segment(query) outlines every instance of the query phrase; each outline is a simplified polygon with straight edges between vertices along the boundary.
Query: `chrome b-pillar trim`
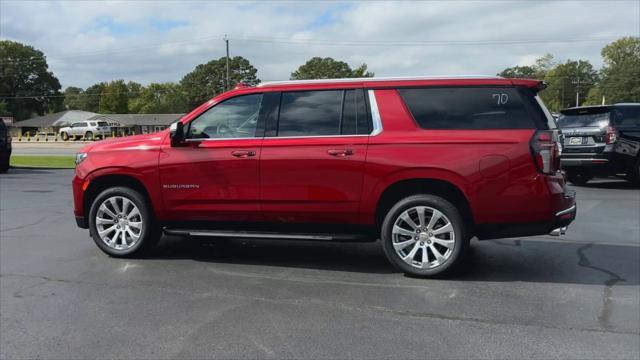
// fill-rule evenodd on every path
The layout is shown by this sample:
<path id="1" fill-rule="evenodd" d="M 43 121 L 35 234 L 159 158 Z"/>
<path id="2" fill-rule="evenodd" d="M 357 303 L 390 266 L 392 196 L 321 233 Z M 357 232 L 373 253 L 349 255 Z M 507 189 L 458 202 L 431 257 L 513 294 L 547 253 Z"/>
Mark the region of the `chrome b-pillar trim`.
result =
<path id="1" fill-rule="evenodd" d="M 370 107 L 373 123 L 373 130 L 370 136 L 375 136 L 381 133 L 383 129 L 380 114 L 379 112 L 374 90 L 370 89 L 368 91 Z"/>

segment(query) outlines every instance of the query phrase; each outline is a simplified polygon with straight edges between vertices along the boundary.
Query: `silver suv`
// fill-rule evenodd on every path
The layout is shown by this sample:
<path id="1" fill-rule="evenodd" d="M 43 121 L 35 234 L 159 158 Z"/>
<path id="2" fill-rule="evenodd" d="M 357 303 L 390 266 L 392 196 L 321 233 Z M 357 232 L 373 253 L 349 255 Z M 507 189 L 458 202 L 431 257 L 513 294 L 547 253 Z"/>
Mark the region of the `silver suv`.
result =
<path id="1" fill-rule="evenodd" d="M 103 121 L 84 121 L 73 123 L 69 126 L 61 128 L 59 131 L 59 135 L 63 141 L 70 139 L 83 138 L 87 140 L 92 140 L 95 138 L 104 138 L 111 135 L 111 128 L 107 122 Z"/>

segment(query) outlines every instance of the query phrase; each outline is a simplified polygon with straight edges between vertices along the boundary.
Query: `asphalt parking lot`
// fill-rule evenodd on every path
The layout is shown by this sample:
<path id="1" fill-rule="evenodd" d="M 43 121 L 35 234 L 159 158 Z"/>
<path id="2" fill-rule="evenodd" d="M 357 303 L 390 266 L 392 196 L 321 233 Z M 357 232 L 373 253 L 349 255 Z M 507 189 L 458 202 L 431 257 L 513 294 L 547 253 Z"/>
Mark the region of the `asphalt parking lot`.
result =
<path id="1" fill-rule="evenodd" d="M 479 242 L 473 240 L 471 262 L 461 274 L 450 279 L 428 280 L 407 277 L 390 267 L 377 243 L 341 244 L 304 242 L 236 241 L 225 247 L 212 242 L 165 238 L 152 258 L 131 260 L 111 259 L 99 251 L 85 231 L 76 227 L 72 213 L 71 170 L 36 170 L 14 169 L 0 177 L 0 358 L 405 358 L 640 358 L 640 190 L 618 181 L 600 180 L 587 187 L 578 187 L 578 218 L 563 238 L 543 237 Z"/>

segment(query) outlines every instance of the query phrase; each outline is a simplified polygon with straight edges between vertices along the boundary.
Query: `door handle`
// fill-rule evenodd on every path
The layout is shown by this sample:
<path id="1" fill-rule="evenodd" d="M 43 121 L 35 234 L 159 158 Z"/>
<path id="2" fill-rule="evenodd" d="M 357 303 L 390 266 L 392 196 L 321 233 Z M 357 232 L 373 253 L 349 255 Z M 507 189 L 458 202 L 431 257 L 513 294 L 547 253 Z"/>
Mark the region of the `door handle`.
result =
<path id="1" fill-rule="evenodd" d="M 354 151 L 351 149 L 331 149 L 327 151 L 328 154 L 332 156 L 341 157 L 350 156 L 354 154 Z"/>
<path id="2" fill-rule="evenodd" d="M 250 150 L 235 150 L 237 151 L 232 151 L 231 153 L 234 157 L 241 158 L 245 158 L 252 157 L 256 155 L 256 151 Z"/>

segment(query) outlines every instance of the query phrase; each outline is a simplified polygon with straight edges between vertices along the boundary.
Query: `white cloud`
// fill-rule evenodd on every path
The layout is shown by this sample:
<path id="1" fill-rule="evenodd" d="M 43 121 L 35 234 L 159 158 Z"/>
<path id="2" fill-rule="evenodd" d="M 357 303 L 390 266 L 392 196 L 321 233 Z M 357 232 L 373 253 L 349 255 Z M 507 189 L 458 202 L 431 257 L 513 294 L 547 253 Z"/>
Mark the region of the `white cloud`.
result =
<path id="1" fill-rule="evenodd" d="M 497 73 L 507 66 L 531 64 L 539 54 L 552 53 L 559 61 L 580 58 L 601 66 L 600 49 L 609 41 L 575 42 L 546 42 L 502 45 L 394 46 L 330 45 L 304 42 L 318 40 L 359 42 L 374 41 L 458 41 L 613 38 L 640 34 L 640 4 L 636 1 L 568 2 L 531 1 L 379 2 L 329 3 L 313 2 L 209 2 L 129 1 L 9 2 L 1 1 L 0 6 L 0 38 L 21 41 L 42 50 L 48 56 L 50 66 L 64 86 L 87 86 L 96 82 L 121 78 L 143 82 L 177 81 L 198 64 L 224 56 L 223 34 L 231 36 L 231 54 L 246 56 L 258 69 L 262 80 L 287 79 L 290 73 L 312 56 L 331 56 L 356 65 L 367 62 L 370 70 L 381 76 L 425 74 Z M 278 39 L 271 42 L 245 41 L 244 37 Z M 280 43 L 280 39 L 291 40 L 298 43 Z"/>

